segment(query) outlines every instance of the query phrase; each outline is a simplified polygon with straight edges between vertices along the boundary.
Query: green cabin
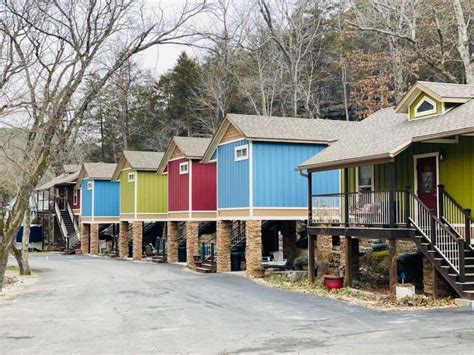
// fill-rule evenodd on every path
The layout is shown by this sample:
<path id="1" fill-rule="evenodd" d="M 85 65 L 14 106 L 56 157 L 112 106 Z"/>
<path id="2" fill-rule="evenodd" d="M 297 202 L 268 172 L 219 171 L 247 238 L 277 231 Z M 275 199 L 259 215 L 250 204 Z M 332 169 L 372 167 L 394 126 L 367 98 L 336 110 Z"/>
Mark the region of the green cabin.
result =
<path id="1" fill-rule="evenodd" d="M 120 220 L 130 222 L 146 222 L 165 221 L 167 218 L 167 175 L 157 173 L 157 169 L 163 157 L 163 152 L 124 151 L 121 157 L 113 175 L 113 179 L 120 181 Z"/>
<path id="2" fill-rule="evenodd" d="M 381 109 L 357 124 L 351 132 L 324 150 L 297 167 L 311 174 L 337 168 L 342 170 L 342 194 L 310 195 L 311 205 L 308 210 L 309 220 L 308 234 L 313 235 L 329 235 L 362 238 L 412 239 L 425 257 L 461 297 L 474 299 L 474 238 L 472 238 L 474 224 L 471 211 L 474 207 L 474 85 L 455 84 L 421 81 L 413 85 L 396 107 Z"/>

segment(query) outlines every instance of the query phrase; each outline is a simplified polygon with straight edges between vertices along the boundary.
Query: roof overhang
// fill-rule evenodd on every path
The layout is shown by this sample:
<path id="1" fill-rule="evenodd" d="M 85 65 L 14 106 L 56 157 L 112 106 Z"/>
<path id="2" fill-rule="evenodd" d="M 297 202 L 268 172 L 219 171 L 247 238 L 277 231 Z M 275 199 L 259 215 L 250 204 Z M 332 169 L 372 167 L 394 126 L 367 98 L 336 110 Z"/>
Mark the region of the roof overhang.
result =
<path id="1" fill-rule="evenodd" d="M 120 176 L 120 174 L 127 161 L 127 160 L 125 155 L 123 151 L 122 153 L 118 163 L 117 164 L 113 174 L 111 178 L 111 180 L 118 180 Z"/>
<path id="2" fill-rule="evenodd" d="M 175 148 L 177 147 L 177 145 L 173 136 L 173 138 L 170 142 L 160 163 L 157 170 L 157 173 L 162 174 L 165 172 L 166 168 Z"/>
<path id="3" fill-rule="evenodd" d="M 80 169 L 79 171 L 79 175 L 77 179 L 75 187 L 78 188 L 80 188 L 83 180 L 86 178 L 87 178 L 87 171 L 85 168 L 85 164 L 82 164 Z"/>
<path id="4" fill-rule="evenodd" d="M 228 115 L 226 115 L 220 125 L 217 131 L 212 138 L 211 141 L 204 154 L 201 161 L 204 163 L 208 163 L 210 161 L 215 150 L 222 140 L 230 124 L 233 124 L 239 133 L 245 138 L 245 136 L 238 126 L 232 123 Z"/>

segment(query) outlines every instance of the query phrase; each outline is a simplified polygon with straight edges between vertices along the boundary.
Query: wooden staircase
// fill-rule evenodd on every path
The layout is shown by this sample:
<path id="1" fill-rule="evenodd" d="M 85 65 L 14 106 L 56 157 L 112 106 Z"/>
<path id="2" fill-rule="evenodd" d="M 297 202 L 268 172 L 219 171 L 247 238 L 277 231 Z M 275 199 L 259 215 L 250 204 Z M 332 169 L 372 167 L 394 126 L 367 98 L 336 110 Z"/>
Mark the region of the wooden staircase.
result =
<path id="1" fill-rule="evenodd" d="M 55 207 L 55 216 L 60 227 L 61 233 L 66 242 L 66 247 L 65 254 L 74 254 L 76 249 L 80 248 L 80 236 L 75 225 L 72 214 L 72 211 L 67 201 L 64 201 L 67 207 L 66 209 L 60 209 L 58 204 L 56 200 Z"/>
<path id="2" fill-rule="evenodd" d="M 438 214 L 431 210 L 414 194 L 410 194 L 409 207 L 410 211 L 409 218 L 411 224 L 416 230 L 416 235 L 412 238 L 417 247 L 452 288 L 462 297 L 470 300 L 474 300 L 474 252 L 470 243 L 470 238 L 472 222 L 472 217 L 453 198 L 441 186 L 438 192 L 439 204 Z M 463 220 L 464 230 L 458 223 L 459 218 Z"/>
<path id="3" fill-rule="evenodd" d="M 216 239 L 215 235 L 213 238 L 205 242 L 201 243 L 200 250 L 200 254 L 194 257 L 195 271 L 202 273 L 214 273 L 217 271 L 215 251 Z"/>

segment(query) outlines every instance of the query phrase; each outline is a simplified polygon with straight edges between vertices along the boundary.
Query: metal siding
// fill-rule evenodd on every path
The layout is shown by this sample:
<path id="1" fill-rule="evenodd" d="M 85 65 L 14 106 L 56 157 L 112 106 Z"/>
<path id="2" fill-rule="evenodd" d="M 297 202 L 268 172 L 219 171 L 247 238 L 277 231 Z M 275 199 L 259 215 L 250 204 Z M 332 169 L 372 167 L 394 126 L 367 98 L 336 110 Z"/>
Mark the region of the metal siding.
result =
<path id="1" fill-rule="evenodd" d="M 138 174 L 138 213 L 167 213 L 167 176 L 162 174 L 158 174 L 152 171 L 140 171 Z"/>
<path id="2" fill-rule="evenodd" d="M 169 211 L 187 211 L 189 207 L 189 174 L 179 174 L 179 165 L 180 163 L 188 161 L 187 159 L 180 159 L 178 160 L 170 161 L 168 164 L 168 177 Z"/>
<path id="3" fill-rule="evenodd" d="M 87 184 L 89 180 L 90 179 L 84 179 L 82 182 L 81 187 L 82 197 L 81 195 L 82 201 L 82 205 L 81 216 L 91 216 L 92 214 L 92 190 L 87 190 Z"/>
<path id="4" fill-rule="evenodd" d="M 196 211 L 211 211 L 216 210 L 216 163 L 210 163 L 204 164 L 197 161 L 192 161 L 192 209 Z"/>
<path id="5" fill-rule="evenodd" d="M 236 208 L 249 207 L 249 160 L 235 161 L 234 158 L 234 148 L 243 145 L 248 144 L 247 139 L 218 146 L 218 180 L 217 184 L 218 188 L 218 208 Z"/>
<path id="6" fill-rule="evenodd" d="M 286 208 L 307 206 L 307 182 L 306 177 L 300 175 L 295 169 L 298 165 L 326 147 L 321 145 L 301 144 L 260 142 L 253 142 L 253 151 L 254 167 L 253 171 L 254 201 L 254 207 L 282 207 Z M 314 193 L 333 193 L 339 191 L 339 171 L 331 171 L 313 174 L 313 179 Z"/>
<path id="7" fill-rule="evenodd" d="M 119 206 L 120 190 L 120 186 L 119 182 L 115 181 L 108 181 L 94 180 L 94 217 L 111 216 L 119 216 Z"/>
<path id="8" fill-rule="evenodd" d="M 128 182 L 128 174 L 133 170 L 128 170 L 120 172 L 120 213 L 134 213 L 134 209 L 135 183 L 133 182 Z"/>

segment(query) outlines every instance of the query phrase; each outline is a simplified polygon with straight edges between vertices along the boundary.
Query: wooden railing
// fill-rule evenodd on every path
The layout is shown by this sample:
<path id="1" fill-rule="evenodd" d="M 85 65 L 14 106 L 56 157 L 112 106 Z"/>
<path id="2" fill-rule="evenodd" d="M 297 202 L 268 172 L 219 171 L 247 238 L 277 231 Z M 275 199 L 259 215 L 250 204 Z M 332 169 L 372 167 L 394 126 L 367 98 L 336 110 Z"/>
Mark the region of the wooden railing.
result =
<path id="1" fill-rule="evenodd" d="M 470 245 L 472 241 L 471 234 L 472 236 L 473 220 L 471 214 L 471 210 L 463 208 L 445 189 L 443 185 L 438 185 L 438 217 L 450 225 L 455 233 L 462 238 Z"/>
<path id="2" fill-rule="evenodd" d="M 343 193 L 319 195 L 313 195 L 312 198 L 311 220 L 312 224 L 326 223 L 329 224 L 340 224 L 362 226 L 389 226 L 393 227 L 401 225 L 407 225 L 407 191 L 401 190 L 394 190 L 394 191 Z"/>

